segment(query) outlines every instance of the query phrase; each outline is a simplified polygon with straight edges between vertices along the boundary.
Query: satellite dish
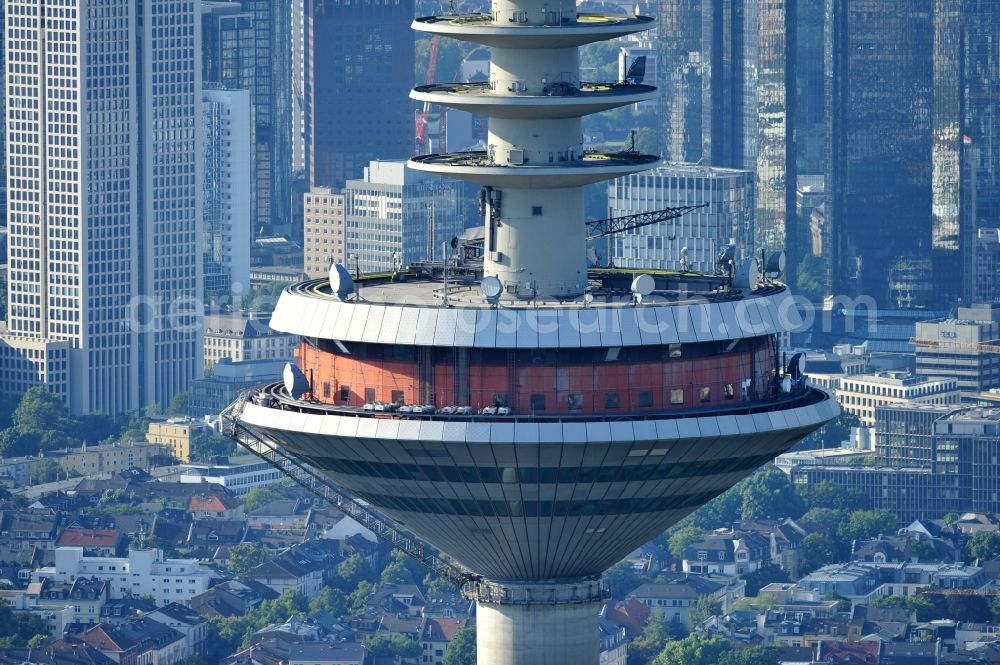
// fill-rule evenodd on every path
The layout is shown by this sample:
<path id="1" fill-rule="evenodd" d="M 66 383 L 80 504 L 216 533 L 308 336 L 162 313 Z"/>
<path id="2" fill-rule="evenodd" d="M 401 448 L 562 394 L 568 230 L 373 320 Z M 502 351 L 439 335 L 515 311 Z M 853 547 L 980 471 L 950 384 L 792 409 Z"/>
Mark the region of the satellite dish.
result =
<path id="1" fill-rule="evenodd" d="M 743 262 L 733 277 L 732 284 L 732 288 L 743 291 L 753 291 L 758 287 L 760 280 L 760 275 L 756 258 L 750 257 Z"/>
<path id="2" fill-rule="evenodd" d="M 633 293 L 633 296 L 635 304 L 637 305 L 641 304 L 644 296 L 640 293 Z"/>
<path id="3" fill-rule="evenodd" d="M 632 293 L 642 296 L 650 295 L 655 289 L 655 280 L 650 274 L 641 274 L 634 278 L 631 285 L 631 289 Z"/>
<path id="4" fill-rule="evenodd" d="M 646 68 L 646 56 L 638 56 L 632 62 L 627 71 L 625 78 L 625 83 L 640 84 L 644 79 Z"/>
<path id="5" fill-rule="evenodd" d="M 786 255 L 784 251 L 779 251 L 771 254 L 768 258 L 765 267 L 765 272 L 772 275 L 779 275 L 784 272 L 786 265 Z"/>
<path id="6" fill-rule="evenodd" d="M 495 304 L 499 301 L 500 297 L 504 290 L 503 284 L 499 278 L 495 276 L 486 276 L 480 283 L 480 290 L 487 301 L 491 304 Z"/>
<path id="7" fill-rule="evenodd" d="M 722 252 L 717 260 L 717 264 L 721 265 L 725 265 L 729 263 L 729 261 L 734 260 L 736 255 L 736 244 L 729 244 Z"/>
<path id="8" fill-rule="evenodd" d="M 787 376 L 781 379 L 780 386 L 782 393 L 790 393 L 792 389 L 792 383 L 791 379 Z"/>
<path id="9" fill-rule="evenodd" d="M 589 306 L 593 303 L 594 299 L 594 295 L 588 292 L 584 294 L 584 300 L 585 306 Z"/>
<path id="10" fill-rule="evenodd" d="M 793 380 L 797 380 L 803 376 L 805 371 L 806 361 L 805 355 L 802 353 L 795 353 L 788 362 L 786 368 L 786 375 L 790 376 Z"/>
<path id="11" fill-rule="evenodd" d="M 285 364 L 283 372 L 283 381 L 286 392 L 294 399 L 299 400 L 304 393 L 312 392 L 309 383 L 303 372 L 295 365 L 289 362 Z"/>
<path id="12" fill-rule="evenodd" d="M 354 282 L 348 270 L 341 263 L 335 263 L 331 265 L 329 272 L 329 282 L 331 291 L 341 300 L 346 300 L 347 296 L 355 292 L 355 287 Z"/>

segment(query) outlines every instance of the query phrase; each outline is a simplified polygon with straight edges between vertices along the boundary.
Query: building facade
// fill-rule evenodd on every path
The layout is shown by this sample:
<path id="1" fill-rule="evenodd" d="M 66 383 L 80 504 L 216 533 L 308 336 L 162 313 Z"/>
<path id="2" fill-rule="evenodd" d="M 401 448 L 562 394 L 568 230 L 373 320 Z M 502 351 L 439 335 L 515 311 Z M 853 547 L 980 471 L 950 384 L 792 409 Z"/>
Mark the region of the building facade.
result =
<path id="1" fill-rule="evenodd" d="M 396 102 L 406 97 L 413 83 L 414 61 L 414 38 L 410 26 L 414 13 L 414 0 L 401 0 L 391 3 L 358 3 L 347 0 L 306 0 L 295 4 L 293 12 L 303 14 L 292 19 L 302 36 L 297 35 L 296 62 L 292 66 L 301 87 L 303 115 L 301 122 L 301 158 L 307 186 L 345 187 L 346 180 L 359 177 L 372 159 L 401 159 L 413 151 L 414 127 L 411 107 Z"/>
<path id="2" fill-rule="evenodd" d="M 408 167 L 404 160 L 394 161 L 373 161 L 365 167 L 363 179 L 349 180 L 344 192 L 346 227 L 345 245 L 348 270 L 369 273 L 392 271 L 395 265 L 404 266 L 414 261 L 443 259 L 442 245 L 448 244 L 464 230 L 463 208 L 461 203 L 462 189 L 460 183 L 435 177 Z"/>
<path id="3" fill-rule="evenodd" d="M 206 370 L 213 368 L 223 357 L 235 362 L 258 360 L 292 360 L 296 343 L 294 336 L 277 332 L 271 329 L 264 320 L 238 313 L 209 315 L 204 318 L 205 331 L 204 335 L 205 347 L 204 353 Z"/>
<path id="4" fill-rule="evenodd" d="M 200 327 L 193 304 L 201 298 L 200 232 L 202 172 L 198 110 L 200 68 L 196 60 L 200 31 L 193 0 L 174 2 L 150 0 L 82 6 L 67 0 L 42 4 L 13 0 L 7 3 L 7 25 L 24 38 L 6 42 L 9 211 L 9 336 L 70 343 L 70 406 L 74 413 L 98 411 L 116 415 L 152 402 L 166 403 L 172 395 L 185 389 L 200 365 Z M 43 78 L 27 73 L 40 68 L 52 73 Z"/>
<path id="5" fill-rule="evenodd" d="M 206 87 L 202 93 L 202 117 L 204 136 L 204 207 L 203 235 L 205 243 L 203 253 L 204 289 L 207 294 L 231 294 L 234 299 L 250 290 L 250 255 L 252 240 L 253 165 L 252 116 L 249 90 Z"/>
<path id="6" fill-rule="evenodd" d="M 332 262 L 345 264 L 347 255 L 345 242 L 346 238 L 345 197 L 342 193 L 335 193 L 330 188 L 320 187 L 311 190 L 304 195 L 304 271 L 309 279 L 326 277 Z"/>
<path id="7" fill-rule="evenodd" d="M 643 173 L 617 178 L 608 185 L 609 215 L 615 217 L 675 207 L 708 204 L 707 208 L 694 210 L 676 219 L 615 234 L 609 238 L 608 256 L 614 265 L 634 268 L 680 270 L 685 260 L 687 269 L 714 273 L 719 255 L 732 242 L 737 245 L 736 263 L 754 254 L 755 183 L 753 173 L 749 171 L 671 163 Z"/>
<path id="8" fill-rule="evenodd" d="M 956 379 L 960 390 L 977 393 L 1000 387 L 1000 350 L 996 346 L 996 340 L 1000 339 L 1000 305 L 990 304 L 981 304 L 968 307 L 958 307 L 956 318 L 936 319 L 917 323 L 915 344 L 916 352 L 916 374 L 926 376 L 949 377 Z"/>
<path id="9" fill-rule="evenodd" d="M 957 404 L 960 398 L 957 380 L 953 379 L 934 377 L 930 378 L 911 375 L 907 372 L 883 372 L 881 373 L 850 376 L 841 379 L 835 394 L 845 412 L 856 415 L 862 424 L 869 427 L 875 424 L 876 408 L 883 405 L 911 402 L 918 404 Z"/>
<path id="10" fill-rule="evenodd" d="M 918 278 L 925 301 L 910 301 L 905 294 L 899 303 L 890 285 L 893 275 L 931 252 L 931 143 L 934 109 L 933 53 L 934 49 L 934 0 L 826 0 L 826 118 L 829 146 L 824 172 L 827 192 L 823 245 L 829 291 L 838 294 L 871 296 L 882 306 L 908 307 L 926 305 L 928 273 Z"/>

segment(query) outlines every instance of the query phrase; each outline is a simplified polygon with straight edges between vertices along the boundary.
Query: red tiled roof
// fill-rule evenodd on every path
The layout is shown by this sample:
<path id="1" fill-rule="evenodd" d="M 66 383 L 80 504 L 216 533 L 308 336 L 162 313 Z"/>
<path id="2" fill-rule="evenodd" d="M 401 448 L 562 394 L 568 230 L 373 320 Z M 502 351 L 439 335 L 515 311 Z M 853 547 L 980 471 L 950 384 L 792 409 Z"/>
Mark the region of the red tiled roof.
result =
<path id="1" fill-rule="evenodd" d="M 97 547 L 116 547 L 120 540 L 122 535 L 117 529 L 87 529 L 73 528 L 64 530 L 57 540 L 56 546 Z"/>
<path id="2" fill-rule="evenodd" d="M 820 651 L 820 659 L 824 662 L 829 662 L 833 665 L 875 665 L 879 660 L 879 654 L 880 642 L 841 642 L 829 640 L 822 640 Z"/>
<path id="3" fill-rule="evenodd" d="M 439 642 L 450 642 L 458 631 L 467 626 L 469 620 L 462 618 L 430 618 L 426 620 L 422 639 Z"/>
<path id="4" fill-rule="evenodd" d="M 220 513 L 236 507 L 238 503 L 236 499 L 227 495 L 194 495 L 189 498 L 188 507 L 188 512 L 213 512 Z"/>

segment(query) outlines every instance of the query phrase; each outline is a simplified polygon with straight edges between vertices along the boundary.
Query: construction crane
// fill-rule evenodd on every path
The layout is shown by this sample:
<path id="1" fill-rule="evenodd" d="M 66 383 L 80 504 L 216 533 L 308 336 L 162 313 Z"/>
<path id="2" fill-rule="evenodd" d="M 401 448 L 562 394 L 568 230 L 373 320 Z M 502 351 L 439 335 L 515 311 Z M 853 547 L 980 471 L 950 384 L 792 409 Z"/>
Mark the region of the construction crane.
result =
<path id="1" fill-rule="evenodd" d="M 674 207 L 653 211 L 618 217 L 614 217 L 586 222 L 588 229 L 587 240 L 594 240 L 618 233 L 676 219 L 694 210 L 708 206 L 708 202 L 704 204 Z"/>
<path id="2" fill-rule="evenodd" d="M 250 390 L 242 393 L 238 399 L 220 414 L 223 430 L 223 434 L 265 461 L 311 493 L 330 503 L 374 533 L 378 539 L 401 551 L 461 589 L 466 585 L 478 582 L 480 577 L 443 558 L 436 549 L 407 532 L 333 484 L 320 472 L 309 465 L 285 453 L 275 442 L 264 439 L 240 422 L 243 410 L 256 391 Z"/>
<path id="3" fill-rule="evenodd" d="M 908 342 L 915 347 L 924 347 L 949 351 L 969 351 L 990 354 L 996 354 L 1000 353 L 1000 340 L 991 340 L 985 343 L 972 343 L 938 340 L 923 339 L 915 337 L 911 337 Z"/>
<path id="4" fill-rule="evenodd" d="M 428 154 L 429 150 L 427 135 L 428 131 L 428 118 L 430 114 L 431 106 L 430 102 L 425 102 L 422 109 L 415 112 L 415 127 L 416 151 L 418 155 Z M 436 71 L 439 47 L 439 35 L 435 34 L 432 38 L 431 42 L 429 59 L 426 76 L 426 83 L 429 85 L 434 82 Z"/>

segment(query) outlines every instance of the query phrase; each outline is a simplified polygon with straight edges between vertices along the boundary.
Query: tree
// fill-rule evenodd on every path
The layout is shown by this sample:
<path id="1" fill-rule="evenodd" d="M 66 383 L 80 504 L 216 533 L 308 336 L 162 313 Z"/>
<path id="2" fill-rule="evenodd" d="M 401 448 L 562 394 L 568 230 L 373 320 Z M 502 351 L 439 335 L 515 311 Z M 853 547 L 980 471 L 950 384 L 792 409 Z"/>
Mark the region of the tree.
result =
<path id="1" fill-rule="evenodd" d="M 13 414 L 19 404 L 20 398 L 17 394 L 0 392 L 0 430 L 14 426 L 13 418 Z"/>
<path id="2" fill-rule="evenodd" d="M 604 577 L 610 588 L 613 597 L 618 600 L 625 600 L 627 594 L 636 589 L 644 580 L 642 576 L 629 561 L 625 560 L 620 562 L 604 573 Z"/>
<path id="3" fill-rule="evenodd" d="M 911 539 L 909 542 L 909 553 L 911 557 L 916 556 L 918 561 L 934 561 L 939 557 L 933 544 L 928 540 L 921 540 Z"/>
<path id="4" fill-rule="evenodd" d="M 952 593 L 947 596 L 947 617 L 960 622 L 987 623 L 993 618 L 991 607 L 984 596 L 972 593 Z"/>
<path id="5" fill-rule="evenodd" d="M 802 540 L 803 571 L 807 573 L 815 570 L 826 564 L 833 563 L 837 558 L 837 547 L 830 537 L 821 533 L 810 533 Z"/>
<path id="6" fill-rule="evenodd" d="M 397 584 L 395 585 L 408 584 L 412 584 L 414 581 L 409 571 L 403 562 L 397 561 L 392 561 L 383 569 L 380 578 L 380 584 L 384 585 Z"/>
<path id="7" fill-rule="evenodd" d="M 190 393 L 186 392 L 178 392 L 171 397 L 166 410 L 166 414 L 169 416 L 186 416 L 188 412 L 190 397 Z"/>
<path id="8" fill-rule="evenodd" d="M 788 475 L 773 466 L 765 469 L 749 477 L 741 489 L 741 502 L 740 513 L 742 519 L 771 519 L 787 517 L 797 517 L 802 514 L 802 502 L 795 490 Z"/>
<path id="9" fill-rule="evenodd" d="M 349 592 L 348 599 L 348 612 L 351 614 L 359 614 L 365 610 L 368 600 L 375 591 L 375 586 L 371 582 L 365 581 L 361 581 Z"/>
<path id="10" fill-rule="evenodd" d="M 192 461 L 201 462 L 208 462 L 217 457 L 226 457 L 235 452 L 236 446 L 235 442 L 228 438 L 213 432 L 202 431 L 191 440 L 190 457 Z"/>
<path id="11" fill-rule="evenodd" d="M 925 595 L 913 595 L 907 596 L 897 595 L 893 595 L 870 602 L 873 607 L 894 608 L 902 608 L 915 613 L 917 621 L 924 622 L 931 621 L 938 617 L 939 613 L 935 605 Z"/>
<path id="12" fill-rule="evenodd" d="M 353 554 L 342 562 L 338 567 L 338 575 L 340 579 L 340 583 L 337 587 L 347 592 L 357 589 L 362 582 L 372 583 L 376 579 L 375 574 L 367 560 L 358 554 Z"/>
<path id="13" fill-rule="evenodd" d="M 663 650 L 665 644 L 679 633 L 683 633 L 683 626 L 679 623 L 673 624 L 667 620 L 663 612 L 655 608 L 648 619 L 642 634 L 633 641 L 628 650 L 628 658 L 630 665 L 635 664 L 644 665 Z"/>
<path id="14" fill-rule="evenodd" d="M 328 612 L 338 617 L 345 615 L 347 608 L 347 596 L 340 590 L 325 586 L 318 596 L 309 602 L 309 610 L 310 614 L 315 614 L 323 612 Z"/>
<path id="15" fill-rule="evenodd" d="M 66 407 L 63 401 L 44 387 L 37 386 L 28 390 L 21 399 L 12 416 L 13 423 L 18 430 L 24 433 L 39 433 L 55 429 L 63 429 L 67 424 L 68 419 Z"/>
<path id="16" fill-rule="evenodd" d="M 888 511 L 882 510 L 859 510 L 852 513 L 846 523 L 842 524 L 838 531 L 838 536 L 847 543 L 857 540 L 861 540 L 873 538 L 880 534 L 891 534 L 896 532 L 898 525 L 898 519 L 896 515 Z"/>
<path id="17" fill-rule="evenodd" d="M 805 525 L 811 526 L 828 534 L 835 534 L 842 524 L 846 522 L 848 518 L 848 513 L 842 510 L 826 508 L 813 508 L 808 511 L 798 521 Z"/>
<path id="18" fill-rule="evenodd" d="M 443 665 L 476 665 L 477 660 L 476 641 L 476 631 L 474 627 L 465 627 L 456 632 L 452 639 L 448 644 L 443 661 Z"/>
<path id="19" fill-rule="evenodd" d="M 694 606 L 690 609 L 689 618 L 689 622 L 692 628 L 700 625 L 709 619 L 720 614 L 722 610 L 721 604 L 715 599 L 710 596 L 705 595 L 699 597 Z"/>
<path id="20" fill-rule="evenodd" d="M 813 302 L 822 302 L 825 292 L 825 269 L 823 259 L 810 253 L 805 255 L 797 268 L 795 284 L 799 293 Z"/>
<path id="21" fill-rule="evenodd" d="M 996 532 L 989 532 L 981 531 L 973 535 L 966 546 L 966 549 L 971 560 L 979 560 L 984 561 L 992 559 L 1000 555 L 1000 533 Z"/>
<path id="22" fill-rule="evenodd" d="M 262 563 L 263 559 L 263 551 L 261 547 L 258 543 L 242 543 L 231 547 L 229 551 L 228 560 L 228 566 L 229 570 L 236 574 L 240 574 Z"/>
<path id="23" fill-rule="evenodd" d="M 810 486 L 803 497 L 807 506 L 810 510 L 817 509 L 829 509 L 848 512 L 863 509 L 868 502 L 867 497 L 863 492 L 854 489 L 850 489 L 828 480 L 824 480 L 813 486 Z"/>
<path id="24" fill-rule="evenodd" d="M 723 655 L 732 650 L 732 645 L 729 641 L 715 637 L 708 637 L 697 634 L 693 634 L 683 639 L 671 642 L 666 644 L 663 650 L 653 661 L 653 665 L 715 665 L 719 662 Z"/>
<path id="25" fill-rule="evenodd" d="M 51 459 L 44 458 L 37 461 L 32 465 L 29 480 L 30 484 L 34 485 L 52 482 L 57 480 L 61 477 L 65 477 L 66 475 L 62 468 L 58 463 Z"/>
<path id="26" fill-rule="evenodd" d="M 269 312 L 273 311 L 282 292 L 288 284 L 281 282 L 269 282 L 269 283 L 257 286 L 243 295 L 241 299 L 240 306 L 242 310 L 246 311 Z"/>
<path id="27" fill-rule="evenodd" d="M 12 457 L 38 454 L 40 448 L 39 435 L 35 433 L 28 434 L 23 432 L 16 427 L 10 427 L 0 431 L 0 455 L 7 457 Z"/>
<path id="28" fill-rule="evenodd" d="M 458 587 L 443 577 L 435 577 L 432 573 L 428 573 L 424 578 L 423 583 L 426 589 L 428 597 L 438 599 L 453 596 L 459 593 Z"/>
<path id="29" fill-rule="evenodd" d="M 773 564 L 769 564 L 760 567 L 755 571 L 744 576 L 745 586 L 744 594 L 752 596 L 756 596 L 760 589 L 772 583 L 784 583 L 790 581 L 787 573 L 779 567 Z"/>
<path id="30" fill-rule="evenodd" d="M 374 658 L 415 658 L 420 656 L 422 652 L 420 644 L 400 634 L 395 634 L 391 638 L 383 635 L 376 635 L 368 641 L 367 646 Z"/>
<path id="31" fill-rule="evenodd" d="M 672 535 L 669 540 L 669 550 L 672 556 L 678 560 L 683 560 L 685 549 L 690 545 L 697 542 L 701 539 L 703 534 L 702 530 L 693 526 L 689 526 L 681 529 Z"/>
<path id="32" fill-rule="evenodd" d="M 91 444 L 98 444 L 115 436 L 118 431 L 115 420 L 109 415 L 99 412 L 85 415 L 76 418 L 77 426 L 75 433 L 82 441 Z"/>
<path id="33" fill-rule="evenodd" d="M 772 648 L 753 647 L 744 649 L 734 650 L 724 653 L 718 661 L 719 665 L 778 665 L 779 661 L 777 652 Z"/>
<path id="34" fill-rule="evenodd" d="M 280 499 L 281 495 L 276 492 L 265 487 L 252 487 L 243 498 L 243 507 L 245 512 L 249 513 L 267 504 Z"/>

